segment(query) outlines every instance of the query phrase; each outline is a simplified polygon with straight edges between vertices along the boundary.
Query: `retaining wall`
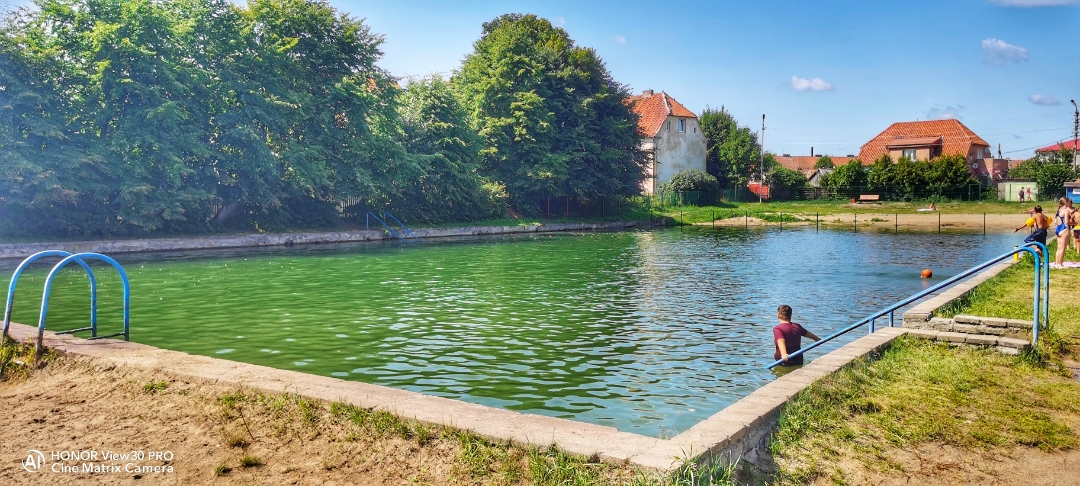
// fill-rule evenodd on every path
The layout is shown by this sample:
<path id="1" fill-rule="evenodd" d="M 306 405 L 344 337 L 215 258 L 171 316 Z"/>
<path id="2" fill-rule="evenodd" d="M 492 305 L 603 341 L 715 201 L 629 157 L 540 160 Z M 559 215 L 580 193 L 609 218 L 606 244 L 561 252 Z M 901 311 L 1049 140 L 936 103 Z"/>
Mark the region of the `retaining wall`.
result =
<path id="1" fill-rule="evenodd" d="M 40 251 L 58 249 L 74 253 L 83 252 L 94 252 L 107 254 L 139 252 L 271 246 L 372 241 L 393 238 L 381 230 L 359 230 L 353 231 L 270 234 L 142 239 L 39 243 L 0 244 L 0 258 L 24 258 Z M 666 220 L 660 219 L 655 221 L 637 222 L 558 223 L 515 226 L 478 226 L 447 228 L 419 228 L 411 230 L 420 238 L 429 238 L 484 235 L 592 230 L 614 230 L 642 226 L 665 226 Z"/>

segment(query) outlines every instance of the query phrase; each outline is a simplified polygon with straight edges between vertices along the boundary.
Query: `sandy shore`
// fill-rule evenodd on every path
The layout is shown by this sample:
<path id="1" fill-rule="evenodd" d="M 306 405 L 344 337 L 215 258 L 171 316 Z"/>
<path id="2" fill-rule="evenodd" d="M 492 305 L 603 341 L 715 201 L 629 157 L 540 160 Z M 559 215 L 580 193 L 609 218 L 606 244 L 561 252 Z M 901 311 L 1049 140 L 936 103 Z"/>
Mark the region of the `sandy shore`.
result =
<path id="1" fill-rule="evenodd" d="M 947 213 L 900 214 L 864 213 L 852 212 L 817 216 L 813 214 L 795 213 L 784 213 L 784 218 L 793 217 L 801 220 L 797 222 L 785 221 L 782 226 L 813 226 L 817 225 L 830 228 L 843 228 L 873 231 L 923 231 L 936 232 L 940 226 L 941 231 L 974 231 L 1001 232 L 1011 231 L 1016 227 L 1023 224 L 1028 217 L 1027 213 L 1009 214 L 971 214 Z M 736 217 L 716 221 L 714 225 L 731 227 L 744 226 L 780 226 L 780 222 L 769 222 L 753 217 Z M 709 226 L 714 223 L 706 222 L 696 224 Z"/>

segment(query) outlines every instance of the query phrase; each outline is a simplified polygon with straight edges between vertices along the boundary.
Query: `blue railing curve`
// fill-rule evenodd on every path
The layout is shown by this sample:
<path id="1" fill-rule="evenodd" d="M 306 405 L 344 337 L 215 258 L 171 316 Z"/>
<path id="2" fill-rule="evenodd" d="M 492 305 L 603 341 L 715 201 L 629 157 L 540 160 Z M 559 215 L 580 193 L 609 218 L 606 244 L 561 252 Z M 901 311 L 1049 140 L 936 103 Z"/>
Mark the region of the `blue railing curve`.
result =
<path id="1" fill-rule="evenodd" d="M 16 286 L 22 272 L 32 263 L 40 258 L 51 257 L 67 257 L 73 254 L 62 250 L 47 250 L 33 254 L 22 261 L 16 268 L 9 283 L 4 316 L 3 328 L 0 334 L 0 343 L 6 343 L 10 325 Z M 94 337 L 97 332 L 97 321 L 96 310 L 97 298 L 96 279 L 90 267 L 80 258 L 75 260 L 86 272 L 90 281 L 91 295 L 91 313 L 90 326 L 66 331 L 62 333 L 72 333 L 90 330 Z"/>
<path id="2" fill-rule="evenodd" d="M 1040 328 L 1049 326 L 1049 274 L 1048 251 L 1045 245 L 1033 242 L 982 263 L 927 289 L 908 297 L 814 343 L 789 354 L 789 359 L 800 355 L 864 325 L 868 325 L 870 334 L 875 332 L 875 320 L 888 314 L 890 327 L 894 326 L 894 313 L 898 309 L 954 284 L 1001 261 L 1023 252 L 1030 253 L 1034 259 L 1033 333 L 1032 340 L 1033 345 L 1037 345 Z M 769 365 L 769 370 L 784 363 L 784 360 L 779 360 Z M 1042 290 L 1044 280 L 1046 285 L 1045 296 Z"/>
<path id="3" fill-rule="evenodd" d="M 39 317 L 37 345 L 36 350 L 39 355 L 43 349 L 43 342 L 49 298 L 51 293 L 51 284 L 56 275 L 68 264 L 73 261 L 94 260 L 100 260 L 110 264 L 116 269 L 120 276 L 123 284 L 123 311 L 124 327 L 123 332 L 104 336 L 95 336 L 89 339 L 98 339 L 119 336 L 123 336 L 125 341 L 129 340 L 130 308 L 130 286 L 128 278 L 122 266 L 112 258 L 98 253 L 78 253 L 64 258 L 51 269 L 45 281 L 41 309 Z"/>
<path id="4" fill-rule="evenodd" d="M 397 218 L 387 211 L 383 211 L 383 220 L 389 220 L 391 219 L 398 224 L 401 228 L 403 233 L 419 241 L 419 239 L 412 231 Z"/>

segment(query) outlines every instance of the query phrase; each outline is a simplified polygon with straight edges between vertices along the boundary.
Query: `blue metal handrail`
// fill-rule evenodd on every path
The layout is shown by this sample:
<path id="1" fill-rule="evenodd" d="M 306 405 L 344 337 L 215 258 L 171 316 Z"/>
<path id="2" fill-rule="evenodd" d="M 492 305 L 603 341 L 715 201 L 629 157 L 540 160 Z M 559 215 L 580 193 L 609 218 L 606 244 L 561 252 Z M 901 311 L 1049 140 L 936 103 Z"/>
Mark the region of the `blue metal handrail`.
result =
<path id="1" fill-rule="evenodd" d="M 1045 316 L 1045 326 L 1049 325 L 1048 313 L 1049 299 L 1049 254 L 1046 246 L 1040 243 L 1030 243 L 967 270 L 938 284 L 904 299 L 816 342 L 809 346 L 800 349 L 788 355 L 788 359 L 802 355 L 806 352 L 864 325 L 869 324 L 869 333 L 875 332 L 875 320 L 888 314 L 890 327 L 894 327 L 894 312 L 898 309 L 921 299 L 991 266 L 1018 253 L 1027 252 L 1032 254 L 1035 262 L 1034 269 L 1033 336 L 1032 340 L 1033 344 L 1037 344 L 1039 331 L 1042 326 L 1040 317 Z M 767 367 L 771 369 L 784 363 L 784 360 L 778 360 Z M 1045 273 L 1046 292 L 1044 297 L 1041 291 Z M 1041 250 L 1041 255 L 1037 250 Z"/>
<path id="2" fill-rule="evenodd" d="M 119 336 L 123 336 L 125 341 L 129 340 L 130 306 L 130 286 L 128 278 L 122 266 L 112 258 L 98 253 L 79 253 L 66 257 L 56 264 L 49 273 L 44 284 L 44 290 L 39 320 L 36 352 L 40 355 L 43 350 L 43 342 L 49 298 L 51 293 L 51 284 L 56 275 L 69 263 L 73 261 L 81 262 L 87 259 L 104 261 L 110 264 L 118 271 L 124 287 L 123 296 L 124 311 L 123 309 L 124 327 L 123 332 L 104 336 L 94 336 L 89 339 L 98 339 Z"/>
<path id="3" fill-rule="evenodd" d="M 384 219 L 391 219 L 397 223 L 401 227 L 403 232 L 408 235 L 413 237 L 414 239 L 419 240 L 419 238 L 405 225 L 399 220 L 387 211 L 383 211 Z"/>
<path id="4" fill-rule="evenodd" d="M 374 218 L 389 232 L 391 236 L 396 236 L 404 242 L 408 241 L 404 237 L 388 225 L 378 216 L 370 212 L 367 212 L 365 223 L 365 230 L 369 229 L 370 218 Z"/>
<path id="5" fill-rule="evenodd" d="M 63 257 L 70 257 L 72 253 L 61 250 L 47 250 L 33 254 L 22 261 L 15 270 L 9 283 L 5 309 L 2 333 L 0 333 L 0 343 L 6 343 L 10 326 L 16 285 L 21 274 L 31 263 L 41 258 L 54 256 Z M 67 334 L 89 330 L 95 337 L 97 333 L 97 297 L 96 280 L 94 274 L 88 265 L 81 259 L 76 259 L 75 261 L 86 271 L 90 282 L 91 292 L 91 326 L 61 332 Z"/>

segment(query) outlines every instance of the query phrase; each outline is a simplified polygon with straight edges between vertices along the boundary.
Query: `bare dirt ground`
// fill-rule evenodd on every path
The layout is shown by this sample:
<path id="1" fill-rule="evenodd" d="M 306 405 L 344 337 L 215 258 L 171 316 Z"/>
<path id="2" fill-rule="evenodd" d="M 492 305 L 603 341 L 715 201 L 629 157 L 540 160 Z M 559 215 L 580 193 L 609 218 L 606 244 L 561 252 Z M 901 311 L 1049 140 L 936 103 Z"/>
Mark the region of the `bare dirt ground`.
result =
<path id="1" fill-rule="evenodd" d="M 880 453 L 882 457 L 888 458 L 888 464 L 864 464 L 858 461 L 843 457 L 830 463 L 842 471 L 847 484 L 874 485 L 949 485 L 968 484 L 991 485 L 1048 485 L 1063 486 L 1080 485 L 1080 450 L 1047 453 L 1036 448 L 1020 447 L 1009 449 L 974 451 L 942 444 L 928 443 L 909 450 L 887 448 Z M 832 485 L 837 483 L 831 478 L 819 478 L 814 485 Z"/>
<path id="2" fill-rule="evenodd" d="M 392 433 L 376 434 L 330 413 L 327 403 L 296 400 L 296 396 L 271 396 L 259 404 L 245 401 L 246 415 L 223 406 L 223 400 L 238 396 L 235 386 L 187 382 L 164 373 L 119 367 L 101 367 L 87 358 L 65 357 L 21 381 L 0 382 L 0 410 L 5 423 L 0 450 L 0 485 L 95 484 L 366 484 L 518 484 L 527 481 L 527 464 L 520 450 L 508 449 L 507 460 L 523 466 L 502 469 L 523 474 L 498 474 L 488 463 L 463 460 L 461 440 L 436 432 L 421 444 L 415 437 L 407 440 Z M 172 459 L 102 460 L 104 450 L 126 455 L 136 451 L 171 452 Z M 52 453 L 63 451 L 97 451 L 98 461 L 53 460 Z M 35 473 L 24 469 L 30 450 L 41 451 L 45 457 L 43 467 Z M 81 470 L 83 463 L 118 466 L 120 470 L 92 473 Z M 173 472 L 129 472 L 132 466 L 172 468 Z M 64 467 L 76 467 L 75 472 L 53 472 Z M 614 473 L 634 476 L 629 467 Z"/>
<path id="3" fill-rule="evenodd" d="M 985 228 L 989 232 L 1010 231 L 1023 224 L 1028 217 L 1027 213 L 1007 214 L 986 214 L 984 227 L 984 214 L 927 213 L 923 214 L 887 214 L 851 212 L 818 216 L 811 214 L 794 213 L 790 215 L 801 220 L 797 222 L 784 222 L 783 226 L 812 226 L 819 224 L 824 227 L 856 228 L 860 231 L 917 231 L 936 232 L 939 226 L 939 216 L 941 231 L 980 231 Z M 716 221 L 715 226 L 778 226 L 779 222 L 766 222 L 757 218 L 736 217 Z M 697 225 L 710 225 L 713 223 L 705 222 Z"/>
<path id="4" fill-rule="evenodd" d="M 121 367 L 102 367 L 91 359 L 65 357 L 23 380 L 0 382 L 0 401 L 5 427 L 0 455 L 0 485 L 79 484 L 353 484 L 372 485 L 411 484 L 529 484 L 527 473 L 516 476 L 493 474 L 494 468 L 477 473 L 464 457 L 461 441 L 439 434 L 424 443 L 392 435 L 374 435 L 334 416 L 322 402 L 304 419 L 302 406 L 280 406 L 291 397 L 271 396 L 262 406 L 248 405 L 247 414 L 228 413 L 222 402 L 245 392 L 231 385 L 186 382 L 166 373 Z M 880 452 L 889 468 L 842 457 L 830 461 L 851 484 L 1023 484 L 1080 485 L 1080 450 L 1046 453 L 1031 447 L 974 452 L 933 442 L 908 451 L 888 447 Z M 99 460 L 87 462 L 120 466 L 120 472 L 82 472 L 80 460 L 53 460 L 51 454 L 62 451 L 97 451 Z M 104 450 L 126 455 L 136 451 L 171 452 L 172 460 L 101 460 Z M 34 474 L 24 469 L 29 450 L 42 451 L 46 457 L 44 467 Z M 615 469 L 612 484 L 627 483 L 635 475 L 629 468 Z M 172 468 L 174 472 L 127 472 L 127 465 Z M 55 465 L 81 468 L 75 472 L 52 472 Z M 519 452 L 509 452 L 509 460 L 525 464 Z M 259 465 L 243 466 L 243 457 L 256 458 Z M 816 484 L 834 484 L 830 478 L 822 478 Z"/>

